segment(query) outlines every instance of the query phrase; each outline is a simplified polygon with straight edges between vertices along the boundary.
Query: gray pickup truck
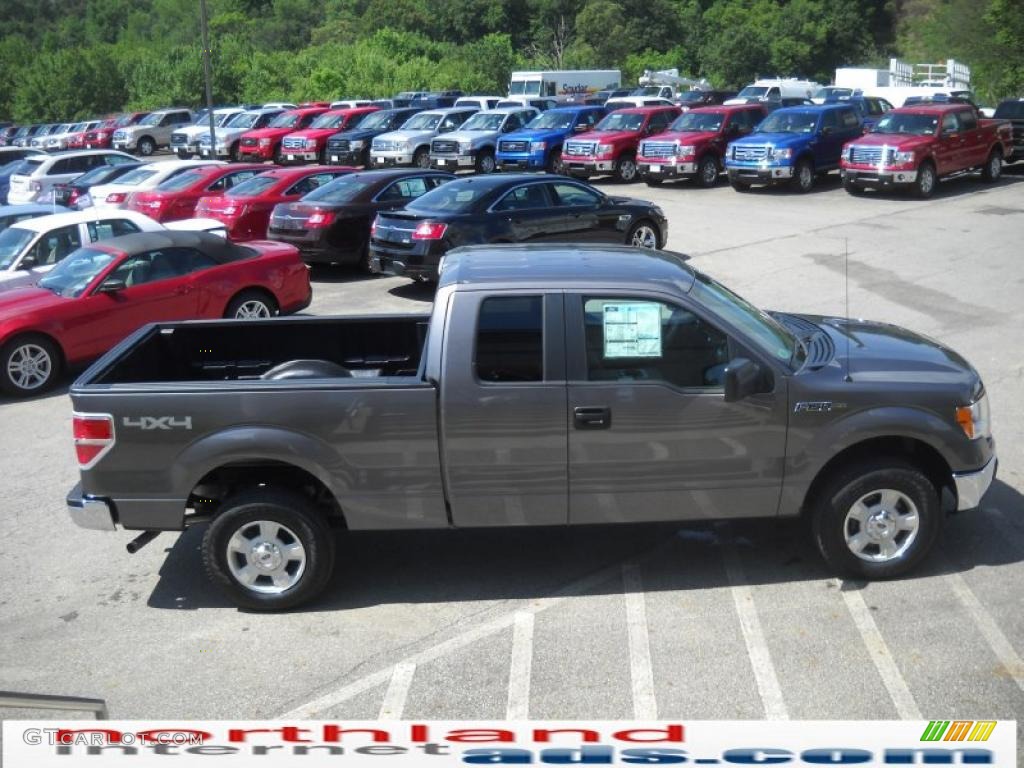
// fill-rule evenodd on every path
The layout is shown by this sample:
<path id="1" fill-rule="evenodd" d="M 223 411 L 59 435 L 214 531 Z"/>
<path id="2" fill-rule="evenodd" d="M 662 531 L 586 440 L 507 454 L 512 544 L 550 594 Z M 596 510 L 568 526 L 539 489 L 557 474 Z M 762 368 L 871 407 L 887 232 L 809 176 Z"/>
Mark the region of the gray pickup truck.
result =
<path id="1" fill-rule="evenodd" d="M 331 578 L 337 530 L 573 525 L 806 515 L 823 557 L 835 571 L 865 578 L 893 577 L 917 565 L 933 546 L 947 512 L 976 508 L 996 473 L 986 393 L 976 372 L 957 352 L 887 323 L 762 312 L 675 255 L 622 247 L 536 245 L 463 247 L 447 254 L 431 316 L 408 315 L 168 323 L 144 327 L 92 366 L 72 387 L 75 441 L 82 478 L 67 500 L 73 521 L 86 528 L 142 530 L 129 552 L 161 532 L 207 523 L 202 549 L 208 574 L 238 605 L 255 609 L 291 608 L 315 596 Z"/>

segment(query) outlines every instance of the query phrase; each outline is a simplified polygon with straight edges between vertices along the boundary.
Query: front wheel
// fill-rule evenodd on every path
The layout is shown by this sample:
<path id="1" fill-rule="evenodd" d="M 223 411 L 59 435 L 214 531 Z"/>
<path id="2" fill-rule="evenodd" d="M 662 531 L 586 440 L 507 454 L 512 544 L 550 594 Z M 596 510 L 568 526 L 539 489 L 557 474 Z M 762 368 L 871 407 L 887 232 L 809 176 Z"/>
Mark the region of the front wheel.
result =
<path id="1" fill-rule="evenodd" d="M 417 149 L 413 156 L 413 165 L 418 168 L 423 169 L 431 169 L 431 163 L 429 155 L 429 149 L 422 147 Z"/>
<path id="2" fill-rule="evenodd" d="M 805 158 L 799 161 L 796 166 L 793 181 L 796 189 L 801 193 L 808 193 L 813 189 L 815 181 L 815 173 L 813 165 L 810 160 Z"/>
<path id="3" fill-rule="evenodd" d="M 138 141 L 137 146 L 138 153 L 142 156 L 146 157 L 150 156 L 155 152 L 156 148 L 155 142 L 150 137 L 144 137 Z"/>
<path id="4" fill-rule="evenodd" d="M 731 187 L 738 192 L 744 193 L 750 191 L 750 184 L 735 178 L 730 178 L 729 182 Z"/>
<path id="5" fill-rule="evenodd" d="M 916 181 L 914 185 L 914 190 L 915 196 L 921 199 L 929 199 L 934 193 L 937 181 L 936 173 L 934 165 L 930 162 L 926 160 L 919 168 Z"/>
<path id="6" fill-rule="evenodd" d="M 25 336 L 11 341 L 0 352 L 0 390 L 11 396 L 22 397 L 31 396 L 46 391 L 55 382 L 60 371 L 61 363 L 59 352 L 53 342 L 43 337 Z"/>
<path id="7" fill-rule="evenodd" d="M 842 186 L 847 193 L 853 196 L 861 196 L 863 193 L 863 189 L 856 184 L 850 177 L 844 176 L 842 179 Z"/>
<path id="8" fill-rule="evenodd" d="M 837 474 L 825 483 L 812 502 L 812 524 L 815 541 L 827 564 L 840 574 L 869 579 L 894 577 L 910 571 L 928 554 L 938 536 L 942 522 L 941 506 L 936 488 L 927 476 L 916 466 L 898 458 L 880 458 L 855 465 Z"/>
<path id="9" fill-rule="evenodd" d="M 554 174 L 564 174 L 565 170 L 564 164 L 562 160 L 562 153 L 560 149 L 551 150 L 547 165 L 547 172 Z"/>
<path id="10" fill-rule="evenodd" d="M 714 187 L 717 182 L 719 173 L 718 163 L 715 157 L 706 154 L 699 163 L 697 171 L 697 181 L 700 186 L 704 188 Z"/>
<path id="11" fill-rule="evenodd" d="M 495 172 L 496 166 L 493 150 L 481 150 L 477 157 L 476 164 L 476 171 L 479 173 L 489 174 Z"/>
<path id="12" fill-rule="evenodd" d="M 255 319 L 265 319 L 275 316 L 278 312 L 278 307 L 276 301 L 268 295 L 260 291 L 244 291 L 233 299 L 229 304 L 225 312 L 225 318 L 242 320 Z"/>
<path id="13" fill-rule="evenodd" d="M 634 157 L 627 155 L 616 160 L 614 170 L 614 175 L 616 180 L 622 183 L 629 183 L 635 180 L 637 173 L 637 165 Z"/>
<path id="14" fill-rule="evenodd" d="M 634 225 L 629 232 L 626 243 L 635 247 L 641 247 L 649 249 L 658 249 L 661 245 L 659 232 L 656 226 L 648 221 L 641 221 Z"/>
<path id="15" fill-rule="evenodd" d="M 322 516 L 306 498 L 288 491 L 260 488 L 241 492 L 225 500 L 221 511 L 207 529 L 202 542 L 202 557 L 209 578 L 237 605 L 243 608 L 266 611 L 292 608 L 313 599 L 325 588 L 333 572 L 335 556 L 334 535 Z"/>
<path id="16" fill-rule="evenodd" d="M 229 152 L 229 160 L 232 162 L 240 162 L 242 158 L 240 152 L 240 142 L 236 142 L 231 145 Z"/>

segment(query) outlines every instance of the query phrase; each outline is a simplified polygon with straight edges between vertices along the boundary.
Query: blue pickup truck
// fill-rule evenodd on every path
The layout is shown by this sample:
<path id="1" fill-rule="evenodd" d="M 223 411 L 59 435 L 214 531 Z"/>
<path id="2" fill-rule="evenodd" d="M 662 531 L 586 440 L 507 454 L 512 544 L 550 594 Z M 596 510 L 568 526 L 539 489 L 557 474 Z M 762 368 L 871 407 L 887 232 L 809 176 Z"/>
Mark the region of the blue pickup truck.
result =
<path id="1" fill-rule="evenodd" d="M 602 107 L 581 105 L 547 110 L 532 121 L 523 129 L 500 138 L 496 154 L 497 166 L 503 170 L 544 170 L 554 173 L 563 173 L 561 157 L 563 141 L 572 134 L 587 132 L 605 116 L 606 110 Z"/>
<path id="2" fill-rule="evenodd" d="M 736 191 L 747 191 L 752 184 L 769 184 L 790 183 L 800 192 L 808 192 L 813 188 L 816 176 L 838 169 L 843 144 L 862 135 L 862 120 L 857 109 L 848 103 L 831 103 L 822 105 L 782 108 L 773 112 L 760 123 L 753 133 L 728 144 L 725 163 L 730 183 Z"/>

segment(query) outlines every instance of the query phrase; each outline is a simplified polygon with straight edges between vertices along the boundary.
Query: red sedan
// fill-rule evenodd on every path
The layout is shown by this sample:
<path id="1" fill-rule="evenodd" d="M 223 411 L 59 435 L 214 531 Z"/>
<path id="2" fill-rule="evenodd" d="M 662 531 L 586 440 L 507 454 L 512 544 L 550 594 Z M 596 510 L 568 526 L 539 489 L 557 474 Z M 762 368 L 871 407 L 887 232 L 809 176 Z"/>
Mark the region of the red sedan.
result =
<path id="1" fill-rule="evenodd" d="M 220 318 L 260 318 L 295 312 L 307 307 L 311 300 L 310 275 L 294 246 L 268 241 L 239 245 L 207 232 L 168 231 L 134 234 L 97 242 L 72 252 L 34 286 L 0 294 L 0 389 L 13 396 L 30 396 L 52 385 L 64 367 L 74 368 L 100 356 L 135 330 L 149 322 Z"/>
<path id="2" fill-rule="evenodd" d="M 260 164 L 231 164 L 196 168 L 176 175 L 164 181 L 154 189 L 130 194 L 121 207 L 139 212 L 161 222 L 192 218 L 200 198 L 218 196 L 237 185 L 267 170 L 267 166 Z"/>
<path id="3" fill-rule="evenodd" d="M 195 210 L 195 215 L 200 218 L 212 218 L 224 223 L 232 240 L 241 241 L 266 238 L 271 212 L 277 203 L 292 202 L 341 175 L 354 172 L 356 168 L 333 166 L 308 166 L 296 168 L 280 168 L 262 173 L 234 187 L 221 195 L 201 198 Z"/>

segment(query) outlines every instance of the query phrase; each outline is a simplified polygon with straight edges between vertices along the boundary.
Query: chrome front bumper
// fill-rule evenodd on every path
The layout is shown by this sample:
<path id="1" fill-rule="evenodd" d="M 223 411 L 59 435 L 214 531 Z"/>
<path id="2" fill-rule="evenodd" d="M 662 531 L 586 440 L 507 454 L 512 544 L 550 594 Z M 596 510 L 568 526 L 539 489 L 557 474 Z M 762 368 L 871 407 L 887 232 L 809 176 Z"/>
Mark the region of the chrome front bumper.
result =
<path id="1" fill-rule="evenodd" d="M 80 483 L 76 485 L 67 496 L 66 501 L 69 513 L 73 522 L 80 527 L 93 530 L 112 531 L 116 530 L 113 511 L 109 503 L 105 500 L 83 494 Z"/>
<path id="2" fill-rule="evenodd" d="M 975 509 L 980 505 L 982 499 L 994 480 L 997 470 L 998 460 L 994 455 L 982 469 L 971 472 L 952 473 L 957 495 L 957 511 L 965 511 Z"/>

